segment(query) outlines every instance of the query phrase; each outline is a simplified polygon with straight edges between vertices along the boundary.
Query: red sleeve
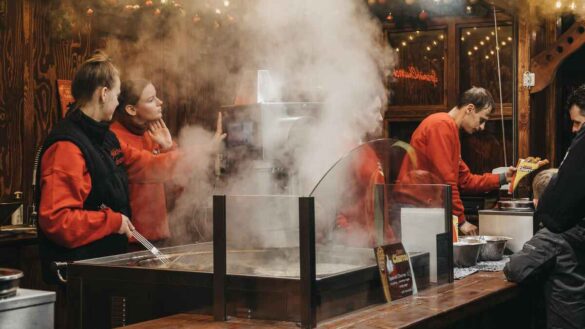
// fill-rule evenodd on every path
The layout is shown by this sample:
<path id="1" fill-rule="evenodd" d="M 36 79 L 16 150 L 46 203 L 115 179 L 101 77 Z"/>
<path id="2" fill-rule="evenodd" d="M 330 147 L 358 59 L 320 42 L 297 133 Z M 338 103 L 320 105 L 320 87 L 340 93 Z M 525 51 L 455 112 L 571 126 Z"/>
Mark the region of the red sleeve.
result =
<path id="1" fill-rule="evenodd" d="M 68 248 L 74 248 L 82 246 L 117 232 L 120 228 L 122 219 L 121 214 L 109 209 L 94 211 L 83 210 L 83 205 L 92 188 L 90 175 L 86 168 L 84 158 L 79 148 L 71 142 L 62 141 L 54 144 L 45 151 L 41 161 L 41 172 L 40 187 L 41 199 L 39 207 L 39 225 L 48 238 L 58 244 Z"/>
<path id="2" fill-rule="evenodd" d="M 426 139 L 428 142 L 427 149 L 430 154 L 427 155 L 435 167 L 436 175 L 439 176 L 444 184 L 450 184 L 452 191 L 452 214 L 458 217 L 460 223 L 465 222 L 464 209 L 460 196 L 458 185 L 458 177 L 457 173 L 458 167 L 458 158 L 460 153 L 458 149 L 457 138 L 457 133 L 448 122 L 440 121 L 434 124 L 437 125 L 431 129 L 428 129 Z"/>
<path id="3" fill-rule="evenodd" d="M 179 157 L 179 150 L 170 151 L 158 154 L 154 154 L 150 151 L 133 147 L 126 143 L 121 142 L 121 148 L 124 155 L 124 163 L 126 167 L 130 183 L 155 183 L 167 181 L 171 178 L 175 165 Z"/>
<path id="4" fill-rule="evenodd" d="M 500 180 L 499 175 L 496 174 L 486 173 L 482 175 L 476 175 L 471 173 L 470 170 L 464 161 L 460 159 L 459 164 L 459 186 L 463 192 L 468 192 L 475 193 L 488 192 L 496 189 L 500 187 Z"/>

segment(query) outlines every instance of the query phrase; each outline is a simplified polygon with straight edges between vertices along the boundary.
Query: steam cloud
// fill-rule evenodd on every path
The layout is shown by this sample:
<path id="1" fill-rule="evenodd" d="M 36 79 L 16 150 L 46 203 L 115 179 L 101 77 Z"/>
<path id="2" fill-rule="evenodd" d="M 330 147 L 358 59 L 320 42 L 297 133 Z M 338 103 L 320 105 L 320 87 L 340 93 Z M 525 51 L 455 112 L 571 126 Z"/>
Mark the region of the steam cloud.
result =
<path id="1" fill-rule="evenodd" d="M 191 242 L 184 232 L 197 231 L 200 237 L 209 236 L 211 196 L 219 189 L 212 169 L 217 149 L 210 132 L 200 127 L 212 127 L 216 111 L 223 105 L 233 105 L 238 86 L 248 72 L 265 69 L 284 79 L 277 84 L 276 94 L 291 100 L 310 100 L 323 102 L 318 119 L 306 132 L 294 162 L 295 168 L 289 168 L 300 180 L 298 194 L 308 195 L 319 179 L 339 158 L 358 145 L 364 136 L 380 130 L 381 120 L 387 99 L 387 92 L 384 83 L 394 64 L 394 56 L 387 44 L 379 24 L 369 13 L 366 2 L 361 0 L 295 0 L 210 1 L 182 1 L 184 13 L 200 13 L 192 18 L 181 14 L 157 20 L 151 16 L 126 20 L 94 16 L 94 29 L 113 30 L 118 37 L 108 39 L 106 51 L 111 55 L 122 72 L 122 79 L 145 78 L 153 82 L 166 108 L 177 112 L 177 122 L 188 122 L 179 135 L 178 142 L 185 156 L 178 165 L 176 182 L 183 190 L 170 217 L 175 243 Z M 242 171 L 240 177 L 231 177 L 222 191 L 238 190 L 253 194 L 258 184 L 249 178 L 254 176 Z M 166 121 L 169 127 L 177 127 L 176 122 Z"/>

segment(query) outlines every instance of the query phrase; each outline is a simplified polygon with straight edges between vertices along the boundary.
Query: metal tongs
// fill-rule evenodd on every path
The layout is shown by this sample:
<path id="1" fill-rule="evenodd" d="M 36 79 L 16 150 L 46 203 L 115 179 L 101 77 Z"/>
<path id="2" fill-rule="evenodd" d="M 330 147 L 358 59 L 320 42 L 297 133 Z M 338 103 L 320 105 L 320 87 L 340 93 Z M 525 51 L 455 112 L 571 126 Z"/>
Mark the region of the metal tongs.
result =
<path id="1" fill-rule="evenodd" d="M 142 235 L 136 230 L 134 228 L 132 231 L 131 229 L 132 236 L 140 243 L 151 253 L 160 261 L 164 264 L 167 265 L 171 263 L 170 259 L 166 255 L 162 253 L 151 243 Z"/>

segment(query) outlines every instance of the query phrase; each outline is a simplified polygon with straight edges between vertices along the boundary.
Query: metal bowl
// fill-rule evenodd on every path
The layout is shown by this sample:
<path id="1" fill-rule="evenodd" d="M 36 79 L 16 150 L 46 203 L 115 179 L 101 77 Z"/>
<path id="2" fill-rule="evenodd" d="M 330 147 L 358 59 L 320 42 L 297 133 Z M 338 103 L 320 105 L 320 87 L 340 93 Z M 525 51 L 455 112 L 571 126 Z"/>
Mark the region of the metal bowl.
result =
<path id="1" fill-rule="evenodd" d="M 534 209 L 534 205 L 532 200 L 525 198 L 521 198 L 523 199 L 518 199 L 502 200 L 498 201 L 497 206 L 500 210 L 517 211 L 533 211 Z"/>
<path id="2" fill-rule="evenodd" d="M 468 239 L 473 240 L 479 240 L 487 242 L 480 250 L 479 259 L 481 261 L 497 261 L 502 259 L 506 244 L 512 238 L 504 236 L 470 236 L 461 238 L 464 240 Z"/>
<path id="3" fill-rule="evenodd" d="M 486 244 L 486 242 L 478 239 L 465 238 L 467 239 L 462 239 L 458 242 L 453 243 L 453 253 L 454 265 L 457 267 L 470 267 L 476 265 L 481 248 Z"/>
<path id="4" fill-rule="evenodd" d="M 7 268 L 0 268 L 0 299 L 7 298 L 15 296 L 19 285 L 20 278 L 24 277 L 23 276 L 23 272 L 19 270 Z"/>

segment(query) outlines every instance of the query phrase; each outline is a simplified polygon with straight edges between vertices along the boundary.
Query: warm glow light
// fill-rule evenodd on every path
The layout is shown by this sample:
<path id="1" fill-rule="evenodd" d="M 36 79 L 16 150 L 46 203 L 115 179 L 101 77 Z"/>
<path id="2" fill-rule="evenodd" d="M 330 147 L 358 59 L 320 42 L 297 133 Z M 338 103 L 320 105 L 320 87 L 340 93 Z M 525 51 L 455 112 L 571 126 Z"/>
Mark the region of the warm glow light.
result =
<path id="1" fill-rule="evenodd" d="M 404 40 L 402 43 L 402 46 L 406 46 L 407 44 Z"/>
<path id="2" fill-rule="evenodd" d="M 418 30 L 415 31 L 416 34 L 420 34 L 420 31 Z"/>
<path id="3" fill-rule="evenodd" d="M 439 39 L 443 40 L 444 39 L 444 35 L 440 34 L 442 35 L 439 35 Z"/>
<path id="4" fill-rule="evenodd" d="M 480 41 L 480 45 L 482 45 L 483 47 L 484 43 L 483 41 L 482 41 Z"/>
<path id="5" fill-rule="evenodd" d="M 408 36 L 409 40 L 413 41 L 412 40 L 414 39 L 413 36 L 409 36 L 409 38 Z"/>
<path id="6" fill-rule="evenodd" d="M 472 33 L 469 31 L 467 31 L 466 34 L 469 35 Z"/>
<path id="7" fill-rule="evenodd" d="M 216 9 L 215 12 L 217 14 L 221 14 L 221 10 L 220 9 Z"/>
<path id="8" fill-rule="evenodd" d="M 556 8 L 559 9 L 563 6 L 562 5 L 561 1 L 557 1 L 555 5 Z"/>
<path id="9" fill-rule="evenodd" d="M 227 0 L 226 0 L 223 2 L 225 7 L 228 7 L 230 4 L 231 3 Z"/>
<path id="10" fill-rule="evenodd" d="M 479 47 L 475 46 L 472 48 L 477 51 L 479 49 L 477 48 Z"/>
<path id="11" fill-rule="evenodd" d="M 437 43 L 436 41 L 435 41 L 433 41 L 433 45 L 435 45 L 436 47 Z"/>
<path id="12" fill-rule="evenodd" d="M 576 9 L 576 5 L 574 1 L 572 2 L 571 2 L 570 6 L 571 10 L 575 10 Z"/>
<path id="13" fill-rule="evenodd" d="M 502 46 L 506 46 L 506 42 L 504 41 L 501 42 Z"/>
<path id="14" fill-rule="evenodd" d="M 487 36 L 484 38 L 489 41 L 491 39 L 489 38 L 491 37 Z"/>
<path id="15" fill-rule="evenodd" d="M 492 31 L 491 34 L 493 36 L 496 34 Z"/>
<path id="16" fill-rule="evenodd" d="M 431 49 L 430 45 L 429 47 L 428 45 L 426 48 L 427 51 L 430 51 Z"/>
<path id="17" fill-rule="evenodd" d="M 468 51 L 468 55 L 471 56 L 472 54 L 472 52 L 470 51 Z"/>
<path id="18" fill-rule="evenodd" d="M 163 3 L 163 5 L 167 3 L 167 0 L 161 0 L 162 1 L 160 1 L 162 5 Z"/>
<path id="19" fill-rule="evenodd" d="M 494 55 L 495 53 L 492 49 L 490 52 L 491 55 Z"/>
<path id="20" fill-rule="evenodd" d="M 465 37 L 461 37 L 461 41 L 465 41 Z"/>
<path id="21" fill-rule="evenodd" d="M 486 55 L 485 58 L 488 59 L 490 58 L 489 55 Z"/>

